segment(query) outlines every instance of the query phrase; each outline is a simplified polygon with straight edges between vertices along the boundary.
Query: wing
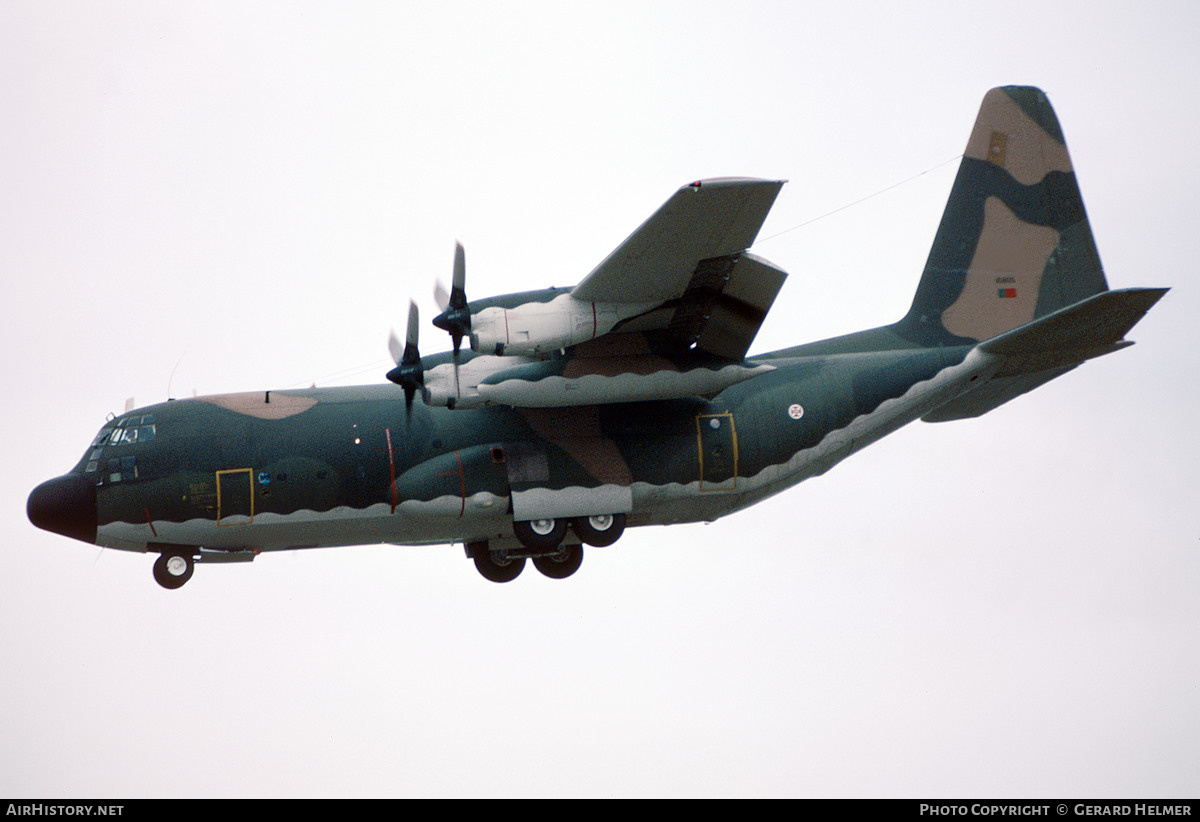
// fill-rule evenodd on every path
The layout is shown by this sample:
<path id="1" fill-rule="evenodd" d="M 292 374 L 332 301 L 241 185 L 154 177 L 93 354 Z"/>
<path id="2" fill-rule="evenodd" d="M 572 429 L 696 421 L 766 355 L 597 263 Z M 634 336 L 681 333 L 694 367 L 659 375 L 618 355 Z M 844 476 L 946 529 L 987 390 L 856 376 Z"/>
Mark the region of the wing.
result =
<path id="1" fill-rule="evenodd" d="M 742 363 L 744 357 L 787 275 L 783 270 L 745 250 L 752 245 L 784 181 L 726 178 L 697 181 L 680 189 L 573 289 L 553 289 L 471 303 L 471 349 L 478 354 L 456 373 L 452 392 L 446 375 L 430 373 L 428 401 L 462 407 L 491 403 L 525 407 L 558 407 L 672 398 L 716 392 L 772 367 Z"/>
<path id="2" fill-rule="evenodd" d="M 571 291 L 572 297 L 587 301 L 625 303 L 661 302 L 679 297 L 685 292 L 702 261 L 735 256 L 752 245 L 784 182 L 741 178 L 723 178 L 698 181 L 681 188 Z"/>
<path id="3" fill-rule="evenodd" d="M 618 325 L 616 331 L 660 332 L 669 347 L 688 348 L 693 346 L 724 359 L 739 360 L 745 355 L 787 274 L 764 260 L 745 252 L 753 243 L 784 182 L 743 178 L 722 178 L 695 182 L 678 190 L 662 207 L 631 235 L 570 293 L 574 299 L 609 304 L 656 304 L 656 308 Z"/>
<path id="4" fill-rule="evenodd" d="M 682 188 L 573 289 L 555 289 L 471 303 L 471 348 L 478 353 L 538 356 L 617 332 L 657 332 L 656 347 L 698 348 L 726 360 L 742 359 L 787 275 L 781 269 L 747 252 L 784 182 L 739 178 L 696 181 Z"/>

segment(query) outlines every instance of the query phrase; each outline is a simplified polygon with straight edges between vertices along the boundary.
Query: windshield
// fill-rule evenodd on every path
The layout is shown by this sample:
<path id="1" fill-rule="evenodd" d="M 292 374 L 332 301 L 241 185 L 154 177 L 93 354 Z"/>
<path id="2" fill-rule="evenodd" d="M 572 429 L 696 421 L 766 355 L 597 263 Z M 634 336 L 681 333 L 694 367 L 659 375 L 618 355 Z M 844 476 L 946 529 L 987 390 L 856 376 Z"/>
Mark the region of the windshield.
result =
<path id="1" fill-rule="evenodd" d="M 157 430 L 153 415 L 148 414 L 140 415 L 135 414 L 114 421 L 104 426 L 94 439 L 84 462 L 84 473 L 93 477 L 97 484 L 114 483 L 138 478 L 138 466 L 136 456 L 128 446 L 151 441 L 156 438 Z"/>

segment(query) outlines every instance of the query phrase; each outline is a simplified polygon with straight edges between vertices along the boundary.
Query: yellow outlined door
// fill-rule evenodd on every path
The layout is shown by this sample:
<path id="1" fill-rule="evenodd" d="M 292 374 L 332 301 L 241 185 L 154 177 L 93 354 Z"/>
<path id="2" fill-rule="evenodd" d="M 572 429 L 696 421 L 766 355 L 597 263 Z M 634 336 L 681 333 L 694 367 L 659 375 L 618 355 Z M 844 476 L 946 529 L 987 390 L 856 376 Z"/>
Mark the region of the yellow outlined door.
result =
<path id="1" fill-rule="evenodd" d="M 253 476 L 250 468 L 216 471 L 217 497 L 217 526 L 239 525 L 252 523 L 254 513 Z"/>
<path id="2" fill-rule="evenodd" d="M 738 457 L 737 438 L 733 415 L 729 413 L 716 414 L 700 414 L 696 417 L 700 491 L 730 491 L 737 489 L 737 467 Z"/>

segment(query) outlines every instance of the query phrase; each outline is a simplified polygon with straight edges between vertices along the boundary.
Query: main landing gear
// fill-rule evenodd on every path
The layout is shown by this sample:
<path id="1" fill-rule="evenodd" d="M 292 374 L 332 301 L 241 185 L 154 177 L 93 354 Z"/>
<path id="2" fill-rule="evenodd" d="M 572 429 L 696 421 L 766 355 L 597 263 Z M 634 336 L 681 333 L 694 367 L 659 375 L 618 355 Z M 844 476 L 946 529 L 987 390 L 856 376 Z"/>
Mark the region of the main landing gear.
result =
<path id="1" fill-rule="evenodd" d="M 526 560 L 524 556 L 517 556 L 502 550 L 490 550 L 488 541 L 479 541 L 466 543 L 468 556 L 472 557 L 479 573 L 490 581 L 499 583 L 511 581 L 517 577 L 524 568 Z"/>
<path id="2" fill-rule="evenodd" d="M 562 579 L 575 573 L 583 561 L 583 545 L 574 542 L 563 544 L 569 529 L 584 544 L 598 548 L 614 544 L 625 530 L 626 520 L 625 514 L 607 514 L 573 519 L 546 519 L 514 522 L 514 534 L 522 546 L 516 550 L 492 549 L 487 540 L 466 543 L 467 555 L 473 559 L 477 569 L 486 579 L 495 582 L 509 582 L 516 578 L 524 568 L 527 557 L 531 558 L 538 571 L 549 578 Z"/>
<path id="3" fill-rule="evenodd" d="M 583 559 L 583 546 L 578 544 L 562 546 L 558 553 L 534 557 L 533 562 L 538 571 L 549 578 L 558 579 L 566 578 L 579 569 Z"/>
<path id="4" fill-rule="evenodd" d="M 576 519 L 572 523 L 572 528 L 583 543 L 596 547 L 606 547 L 612 545 L 624 532 L 626 519 L 624 514 L 607 514 Z"/>
<path id="5" fill-rule="evenodd" d="M 153 565 L 153 574 L 155 581 L 163 587 L 169 589 L 178 589 L 192 577 L 194 570 L 194 556 L 189 552 L 174 550 L 164 550 Z"/>

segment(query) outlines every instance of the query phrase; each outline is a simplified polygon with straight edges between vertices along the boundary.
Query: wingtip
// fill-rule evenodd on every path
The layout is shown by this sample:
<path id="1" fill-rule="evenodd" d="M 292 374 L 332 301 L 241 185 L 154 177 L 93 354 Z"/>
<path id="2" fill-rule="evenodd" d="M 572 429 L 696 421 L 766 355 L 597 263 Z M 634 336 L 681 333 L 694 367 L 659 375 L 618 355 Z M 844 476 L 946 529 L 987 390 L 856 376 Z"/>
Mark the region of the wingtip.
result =
<path id="1" fill-rule="evenodd" d="M 786 179 L 771 179 L 747 177 L 715 177 L 696 180 L 684 186 L 683 189 L 701 189 L 743 187 L 762 185 L 781 186 L 788 182 Z"/>

